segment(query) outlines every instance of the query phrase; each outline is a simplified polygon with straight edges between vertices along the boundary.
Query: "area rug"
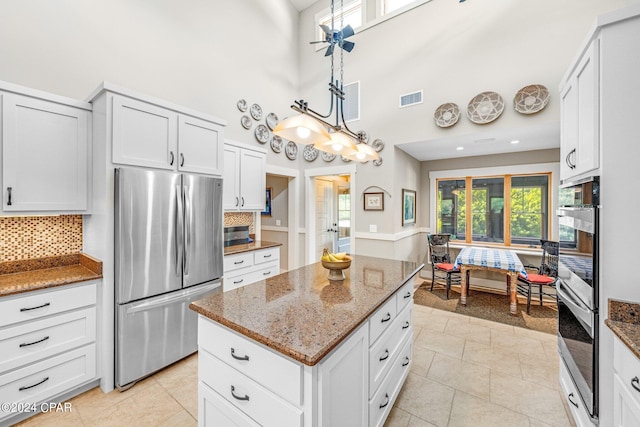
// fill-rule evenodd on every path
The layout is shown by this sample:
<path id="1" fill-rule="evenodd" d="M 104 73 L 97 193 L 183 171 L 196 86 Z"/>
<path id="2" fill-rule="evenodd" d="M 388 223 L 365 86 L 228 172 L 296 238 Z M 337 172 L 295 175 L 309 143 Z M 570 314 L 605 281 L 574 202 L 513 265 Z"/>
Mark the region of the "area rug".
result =
<path id="1" fill-rule="evenodd" d="M 448 301 L 446 297 L 446 292 L 443 286 L 435 285 L 433 291 L 429 291 L 430 282 L 424 282 L 414 293 L 414 303 L 456 313 L 529 329 L 556 335 L 558 330 L 557 315 L 557 306 L 546 302 L 542 307 L 532 298 L 530 314 L 526 314 L 526 301 L 519 299 L 517 316 L 511 316 L 509 312 L 509 297 L 505 294 L 498 294 L 471 289 L 470 294 L 467 299 L 467 307 L 460 305 L 460 294 L 451 289 Z"/>

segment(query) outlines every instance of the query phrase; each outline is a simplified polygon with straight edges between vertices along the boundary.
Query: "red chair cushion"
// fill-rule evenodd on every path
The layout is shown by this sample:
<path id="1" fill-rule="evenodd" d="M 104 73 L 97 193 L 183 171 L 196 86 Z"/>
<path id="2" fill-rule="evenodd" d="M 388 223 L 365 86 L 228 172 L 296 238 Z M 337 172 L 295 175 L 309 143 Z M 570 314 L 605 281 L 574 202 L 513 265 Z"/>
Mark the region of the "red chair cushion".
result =
<path id="1" fill-rule="evenodd" d="M 532 273 L 531 273 L 527 275 L 527 278 L 525 278 L 521 275 L 520 274 L 520 278 L 531 283 L 542 284 L 549 284 L 555 282 L 555 278 L 543 275 Z"/>
<path id="2" fill-rule="evenodd" d="M 455 269 L 453 264 L 449 263 L 436 263 L 435 265 L 437 269 L 443 270 L 446 271 L 457 271 L 457 269 Z"/>

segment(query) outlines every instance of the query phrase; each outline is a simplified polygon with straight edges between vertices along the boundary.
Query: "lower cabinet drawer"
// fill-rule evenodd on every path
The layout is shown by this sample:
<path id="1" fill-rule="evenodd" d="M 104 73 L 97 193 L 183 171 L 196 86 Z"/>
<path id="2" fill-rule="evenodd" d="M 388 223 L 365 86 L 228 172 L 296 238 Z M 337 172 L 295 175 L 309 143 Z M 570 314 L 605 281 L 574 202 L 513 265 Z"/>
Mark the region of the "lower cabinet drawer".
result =
<path id="1" fill-rule="evenodd" d="M 393 362 L 393 366 L 380 387 L 373 397 L 369 402 L 369 426 L 378 427 L 383 425 L 392 407 L 409 372 L 412 358 L 412 340 L 410 335 L 405 340 L 401 351 Z"/>
<path id="2" fill-rule="evenodd" d="M 198 408 L 198 423 L 200 427 L 219 427 L 223 426 L 244 427 L 260 427 L 258 424 L 202 382 L 198 383 L 198 397 L 199 401 Z"/>
<path id="3" fill-rule="evenodd" d="M 228 255 L 224 256 L 223 261 L 223 270 L 225 274 L 228 272 L 239 269 L 253 266 L 254 257 L 252 252 L 244 252 L 238 254 Z"/>
<path id="4" fill-rule="evenodd" d="M 71 389 L 95 378 L 96 374 L 96 364 L 95 343 L 56 356 L 0 376 L 0 395 L 4 401 L 15 403 L 39 403 L 57 394 Z"/>
<path id="5" fill-rule="evenodd" d="M 94 306 L 86 309 L 70 312 L 47 318 L 25 323 L 12 327 L 0 330 L 0 373 L 19 367 L 73 348 L 88 344 L 96 340 L 96 310 Z"/>
<path id="6" fill-rule="evenodd" d="M 276 262 L 271 262 L 273 263 L 261 265 L 262 268 L 254 273 L 255 281 L 263 280 L 268 278 L 279 274 L 279 264 Z"/>
<path id="7" fill-rule="evenodd" d="M 263 386 L 268 387 L 271 391 L 295 405 L 302 405 L 302 365 L 290 360 L 263 347 L 259 344 L 203 317 L 199 317 L 198 326 L 198 342 L 200 347 L 228 365 L 232 367 Z"/>
<path id="8" fill-rule="evenodd" d="M 559 380 L 562 391 L 561 394 L 570 409 L 576 425 L 579 427 L 592 427 L 595 425 L 591 422 L 589 414 L 571 378 L 570 374 L 563 361 L 561 359 L 560 364 L 560 371 Z"/>
<path id="9" fill-rule="evenodd" d="M 303 414 L 300 409 L 289 404 L 268 390 L 257 383 L 205 351 L 200 351 L 199 356 L 199 379 L 241 411 L 263 426 L 268 427 L 301 427 L 303 423 Z"/>
<path id="10" fill-rule="evenodd" d="M 224 277 L 223 282 L 224 291 L 227 291 L 241 287 L 279 274 L 279 263 L 276 261 L 267 263 L 240 270 L 234 271 Z"/>
<path id="11" fill-rule="evenodd" d="M 254 254 L 254 264 L 259 264 L 274 261 L 279 261 L 280 248 L 278 247 L 255 251 Z"/>
<path id="12" fill-rule="evenodd" d="M 370 344 L 373 344 L 391 324 L 395 318 L 397 314 L 396 301 L 395 297 L 392 297 L 387 301 L 370 317 L 369 324 L 370 325 L 369 340 Z"/>

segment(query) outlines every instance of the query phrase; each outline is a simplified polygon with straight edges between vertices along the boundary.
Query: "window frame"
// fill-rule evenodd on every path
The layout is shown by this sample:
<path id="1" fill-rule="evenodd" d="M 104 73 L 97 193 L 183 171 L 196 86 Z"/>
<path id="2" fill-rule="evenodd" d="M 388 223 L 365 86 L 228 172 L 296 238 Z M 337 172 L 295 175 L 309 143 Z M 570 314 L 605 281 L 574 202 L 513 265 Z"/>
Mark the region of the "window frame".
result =
<path id="1" fill-rule="evenodd" d="M 510 195 L 504 198 L 504 211 L 509 213 L 509 217 L 505 216 L 505 219 L 510 217 L 510 211 L 511 177 L 517 176 L 540 175 L 549 175 L 549 191 L 548 198 L 549 208 L 547 213 L 548 229 L 548 240 L 555 240 L 559 233 L 558 221 L 554 214 L 555 208 L 558 204 L 560 163 L 541 163 L 539 164 L 516 165 L 497 167 L 473 168 L 467 169 L 435 171 L 429 172 L 429 187 L 430 191 L 429 200 L 430 230 L 435 233 L 437 229 L 437 212 L 438 180 L 465 180 L 466 188 L 472 188 L 472 179 L 498 177 L 505 177 L 505 186 L 504 195 Z M 520 244 L 511 244 L 511 238 L 510 227 L 505 227 L 504 238 L 504 243 L 480 242 L 473 242 L 471 233 L 466 233 L 465 241 L 456 241 L 451 243 L 466 245 L 483 245 L 517 247 L 528 247 L 528 245 Z M 466 229 L 470 230 L 471 217 L 467 211 L 466 219 L 467 223 Z M 471 192 L 467 191 L 465 195 L 468 199 L 466 205 L 470 204 Z"/>

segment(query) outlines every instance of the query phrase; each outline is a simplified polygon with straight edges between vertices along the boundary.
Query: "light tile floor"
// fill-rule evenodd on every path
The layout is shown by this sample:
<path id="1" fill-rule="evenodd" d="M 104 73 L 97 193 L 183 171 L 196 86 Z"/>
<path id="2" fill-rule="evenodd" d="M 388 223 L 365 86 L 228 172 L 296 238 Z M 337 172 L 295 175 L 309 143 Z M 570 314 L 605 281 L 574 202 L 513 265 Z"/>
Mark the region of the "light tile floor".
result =
<path id="1" fill-rule="evenodd" d="M 562 427 L 574 425 L 559 391 L 558 374 L 558 359 L 555 336 L 422 306 L 414 305 L 414 330 L 415 338 L 411 371 L 386 423 L 385 427 L 501 427 Z M 97 387 L 71 400 L 73 411 L 66 414 L 41 414 L 23 422 L 20 426 L 193 426 L 197 425 L 197 355 L 193 355 L 148 378 L 125 392 L 115 391 L 105 395 Z"/>

